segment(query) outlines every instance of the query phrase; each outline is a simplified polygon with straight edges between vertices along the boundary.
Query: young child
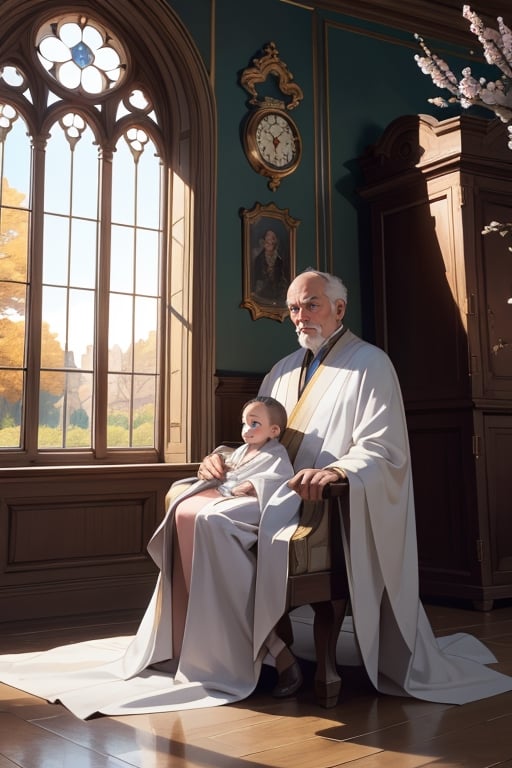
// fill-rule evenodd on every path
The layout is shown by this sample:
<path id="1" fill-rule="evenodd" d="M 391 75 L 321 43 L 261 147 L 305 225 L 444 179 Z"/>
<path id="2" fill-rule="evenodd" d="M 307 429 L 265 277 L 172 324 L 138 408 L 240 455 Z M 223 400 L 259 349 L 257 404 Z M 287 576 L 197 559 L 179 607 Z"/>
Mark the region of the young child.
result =
<path id="1" fill-rule="evenodd" d="M 242 425 L 241 434 L 244 444 L 232 452 L 224 446 L 215 449 L 215 452 L 223 456 L 226 468 L 226 476 L 224 481 L 217 487 L 217 491 L 224 496 L 256 495 L 256 490 L 251 480 L 240 481 L 240 477 L 248 472 L 257 476 L 262 471 L 253 466 L 249 467 L 242 473 L 240 469 L 257 456 L 260 450 L 271 440 L 279 440 L 283 433 L 287 423 L 287 415 L 283 405 L 273 398 L 267 397 L 257 397 L 245 403 L 242 412 Z M 266 477 L 263 471 L 263 482 Z"/>
<path id="2" fill-rule="evenodd" d="M 230 506 L 229 515 L 241 524 L 255 525 L 266 501 L 277 487 L 293 476 L 294 472 L 285 448 L 278 442 L 287 424 L 287 414 L 281 403 L 270 397 L 257 397 L 245 403 L 242 410 L 242 433 L 243 445 L 231 452 L 224 445 L 215 449 L 215 453 L 222 453 L 227 471 L 223 480 L 198 481 L 184 493 L 185 499 L 177 501 L 174 513 L 175 541 L 173 551 L 172 588 L 173 614 L 173 648 L 175 657 L 180 653 L 185 623 L 193 560 L 196 517 L 206 508 L 222 513 L 224 500 L 239 498 L 239 503 Z"/>

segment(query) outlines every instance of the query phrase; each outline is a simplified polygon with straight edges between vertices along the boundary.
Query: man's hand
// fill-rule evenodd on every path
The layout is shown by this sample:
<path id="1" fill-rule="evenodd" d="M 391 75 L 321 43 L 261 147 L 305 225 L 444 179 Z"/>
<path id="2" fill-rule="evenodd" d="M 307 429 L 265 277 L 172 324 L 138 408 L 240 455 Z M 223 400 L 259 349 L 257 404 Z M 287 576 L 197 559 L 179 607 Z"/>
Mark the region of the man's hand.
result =
<path id="1" fill-rule="evenodd" d="M 199 479 L 206 480 L 210 480 L 215 479 L 221 481 L 225 480 L 226 472 L 226 465 L 224 457 L 221 453 L 211 453 L 204 458 L 199 467 L 197 475 Z"/>
<path id="2" fill-rule="evenodd" d="M 304 500 L 316 501 L 322 499 L 324 487 L 330 483 L 336 482 L 340 479 L 340 475 L 335 471 L 328 469 L 302 469 L 288 483 L 288 487 L 293 490 Z"/>

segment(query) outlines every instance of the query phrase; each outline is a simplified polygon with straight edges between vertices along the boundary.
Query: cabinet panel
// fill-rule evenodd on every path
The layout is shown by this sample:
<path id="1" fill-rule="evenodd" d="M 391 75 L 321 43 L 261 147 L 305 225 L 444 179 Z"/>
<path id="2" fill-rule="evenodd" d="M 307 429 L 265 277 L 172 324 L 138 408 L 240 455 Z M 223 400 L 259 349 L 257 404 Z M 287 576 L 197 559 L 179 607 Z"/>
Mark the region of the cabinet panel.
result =
<path id="1" fill-rule="evenodd" d="M 501 584 L 512 583 L 512 415 L 493 414 L 484 416 L 485 431 L 486 459 L 487 478 L 489 478 L 488 491 L 488 498 L 491 551 L 491 561 L 493 573 L 493 580 L 495 584 Z"/>
<path id="2" fill-rule="evenodd" d="M 512 238 L 504 239 L 496 234 L 489 234 L 482 237 L 482 258 L 478 261 L 480 293 L 479 310 L 482 317 L 482 330 L 484 398 L 510 398 L 512 390 L 512 303 L 508 303 L 508 299 L 512 297 L 512 254 L 507 250 L 512 243 Z M 482 204 L 484 221 L 512 221 L 512 196 L 508 196 L 508 204 L 505 204 L 503 196 L 498 197 L 487 192 Z"/>
<path id="3" fill-rule="evenodd" d="M 427 198 L 384 212 L 381 221 L 383 236 L 382 261 L 387 351 L 393 361 L 399 375 L 405 402 L 434 401 L 446 398 L 468 398 L 470 389 L 466 332 L 461 316 L 461 311 L 454 297 L 452 287 L 456 284 L 452 220 L 452 196 L 448 189 L 431 200 Z"/>
<path id="4" fill-rule="evenodd" d="M 477 555 L 478 532 L 474 524 L 476 500 L 474 467 L 469 457 L 472 435 L 472 417 L 469 411 L 442 412 L 429 411 L 421 413 L 408 413 L 408 424 L 414 485 L 420 573 L 420 588 L 423 593 L 428 592 L 431 580 L 457 582 L 463 582 L 478 576 L 480 571 Z"/>

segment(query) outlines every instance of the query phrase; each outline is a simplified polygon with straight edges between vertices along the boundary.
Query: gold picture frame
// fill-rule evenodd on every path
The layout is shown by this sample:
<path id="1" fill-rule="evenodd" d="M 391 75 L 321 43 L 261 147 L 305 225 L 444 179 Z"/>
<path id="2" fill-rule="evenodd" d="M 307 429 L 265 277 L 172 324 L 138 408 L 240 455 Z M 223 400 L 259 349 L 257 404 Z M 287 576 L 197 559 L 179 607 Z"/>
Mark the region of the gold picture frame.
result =
<path id="1" fill-rule="evenodd" d="M 264 317 L 282 322 L 288 314 L 286 299 L 287 288 L 295 276 L 296 264 L 296 231 L 300 221 L 291 216 L 288 209 L 279 209 L 273 202 L 266 205 L 256 203 L 252 209 L 242 209 L 241 214 L 243 222 L 243 299 L 240 306 L 249 310 L 254 320 Z"/>

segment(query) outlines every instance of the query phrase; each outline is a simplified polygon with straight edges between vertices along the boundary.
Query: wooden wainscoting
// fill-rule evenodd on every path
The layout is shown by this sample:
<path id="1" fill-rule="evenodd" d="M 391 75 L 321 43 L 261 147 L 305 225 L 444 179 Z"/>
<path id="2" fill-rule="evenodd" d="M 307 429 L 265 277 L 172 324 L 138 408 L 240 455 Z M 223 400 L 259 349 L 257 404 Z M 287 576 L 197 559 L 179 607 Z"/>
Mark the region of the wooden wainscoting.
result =
<path id="1" fill-rule="evenodd" d="M 216 445 L 241 441 L 241 413 L 244 402 L 256 396 L 263 378 L 263 374 L 247 374 L 245 375 L 218 375 L 215 396 L 216 422 L 215 433 L 216 437 L 215 441 Z"/>
<path id="2" fill-rule="evenodd" d="M 197 465 L 157 465 L 17 468 L 0 470 L 0 622 L 19 620 L 143 610 L 155 585 L 156 568 L 146 552 L 147 541 L 163 516 L 165 495 L 172 481 L 195 473 Z"/>

